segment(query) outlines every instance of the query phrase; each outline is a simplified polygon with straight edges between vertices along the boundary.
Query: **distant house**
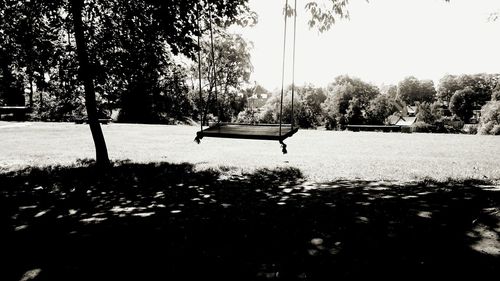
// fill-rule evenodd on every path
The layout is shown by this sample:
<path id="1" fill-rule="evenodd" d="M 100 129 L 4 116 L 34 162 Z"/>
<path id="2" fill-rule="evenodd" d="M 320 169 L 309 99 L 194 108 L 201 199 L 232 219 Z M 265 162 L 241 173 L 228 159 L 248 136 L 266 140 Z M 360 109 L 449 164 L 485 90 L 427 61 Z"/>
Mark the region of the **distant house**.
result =
<path id="1" fill-rule="evenodd" d="M 396 115 L 392 115 L 387 118 L 387 122 L 385 122 L 389 125 L 395 125 L 401 118 L 401 117 Z"/>
<path id="2" fill-rule="evenodd" d="M 416 117 L 412 116 L 412 117 L 407 116 L 409 117 L 400 117 L 400 118 L 395 124 L 396 126 L 405 127 L 409 127 L 416 122 Z"/>
<path id="3" fill-rule="evenodd" d="M 407 106 L 405 102 L 399 100 L 395 100 L 395 104 L 399 111 L 400 116 L 394 115 L 390 116 L 387 121 L 389 125 L 391 125 L 398 126 L 402 128 L 405 127 L 409 127 L 416 122 L 416 116 L 417 106 L 415 105 L 408 105 Z"/>
<path id="4" fill-rule="evenodd" d="M 407 104 L 403 101 L 396 99 L 395 101 L 394 99 L 394 104 L 398 109 L 398 110 L 402 117 L 403 116 L 408 116 L 413 117 L 411 116 L 416 116 L 417 106 L 415 105 L 405 105 Z"/>
<path id="5" fill-rule="evenodd" d="M 406 108 L 407 116 L 414 117 L 412 116 L 416 116 L 417 106 L 413 105 L 414 106 L 406 106 Z"/>
<path id="6" fill-rule="evenodd" d="M 389 117 L 388 120 L 388 124 L 391 125 L 402 127 L 409 127 L 416 122 L 416 117 L 414 116 L 393 116 L 395 115 Z"/>
<path id="7" fill-rule="evenodd" d="M 248 106 L 255 109 L 263 107 L 266 103 L 268 99 L 268 95 L 266 94 L 257 95 L 255 94 L 249 97 L 248 98 Z"/>

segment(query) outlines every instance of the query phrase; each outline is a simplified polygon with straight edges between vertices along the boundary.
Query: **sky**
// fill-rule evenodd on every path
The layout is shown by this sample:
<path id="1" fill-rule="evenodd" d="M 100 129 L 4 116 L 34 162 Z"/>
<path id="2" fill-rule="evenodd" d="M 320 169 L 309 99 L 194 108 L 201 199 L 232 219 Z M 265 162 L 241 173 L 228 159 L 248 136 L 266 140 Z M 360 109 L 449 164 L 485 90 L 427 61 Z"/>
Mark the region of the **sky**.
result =
<path id="1" fill-rule="evenodd" d="M 420 79 L 430 79 L 437 83 L 441 77 L 447 74 L 500 73 L 500 20 L 493 22 L 488 20 L 490 14 L 500 10 L 500 0 L 453 0 L 449 3 L 442 0 L 352 0 L 349 5 L 350 19 L 337 22 L 329 31 L 321 33 L 308 27 L 307 22 L 309 16 L 304 7 L 308 0 L 298 0 L 295 76 L 296 85 L 311 83 L 317 86 L 325 86 L 337 76 L 347 74 L 379 86 L 397 83 L 406 77 L 412 75 Z M 269 90 L 281 88 L 281 76 L 284 20 L 282 14 L 285 0 L 249 0 L 249 5 L 259 16 L 258 24 L 253 27 L 232 27 L 230 31 L 242 34 L 245 39 L 254 42 L 251 54 L 254 71 L 250 80 L 255 81 Z M 289 17 L 288 26 L 285 84 L 291 84 L 293 22 Z"/>

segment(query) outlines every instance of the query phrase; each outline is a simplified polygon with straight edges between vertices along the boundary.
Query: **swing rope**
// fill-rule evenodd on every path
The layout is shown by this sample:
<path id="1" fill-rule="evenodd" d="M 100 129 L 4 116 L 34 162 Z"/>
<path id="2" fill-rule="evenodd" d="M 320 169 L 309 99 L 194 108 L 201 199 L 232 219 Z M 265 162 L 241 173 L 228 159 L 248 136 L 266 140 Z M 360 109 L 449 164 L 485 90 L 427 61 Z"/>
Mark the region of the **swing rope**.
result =
<path id="1" fill-rule="evenodd" d="M 284 86 L 285 66 L 286 45 L 286 40 L 287 22 L 288 2 L 288 0 L 286 0 L 285 6 L 284 21 L 284 35 L 283 44 L 282 65 L 282 83 L 280 100 L 280 104 L 279 125 L 279 134 L 281 137 L 282 133 L 282 118 L 283 104 Z"/>
<path id="2" fill-rule="evenodd" d="M 202 33 L 201 29 L 200 20 L 200 16 L 199 5 L 197 5 L 197 16 L 198 32 L 199 32 L 197 40 L 198 46 L 198 69 L 199 91 L 200 103 L 199 101 L 200 115 L 200 123 L 201 131 L 203 131 L 204 118 L 203 117 L 203 103 L 202 86 L 202 82 L 201 61 L 201 47 L 200 38 Z"/>
<path id="3" fill-rule="evenodd" d="M 211 46 L 212 66 L 213 80 L 215 99 L 216 106 L 218 113 L 218 118 L 217 123 L 220 123 L 221 117 L 221 113 L 220 104 L 218 100 L 217 79 L 216 64 L 215 60 L 214 43 L 213 37 L 212 18 L 211 8 L 208 9 L 209 17 L 209 25 Z"/>
<path id="4" fill-rule="evenodd" d="M 285 7 L 284 30 L 283 48 L 282 77 L 282 83 L 280 101 L 279 133 L 280 137 L 282 134 L 282 121 L 283 108 L 284 86 L 285 67 L 286 49 L 286 42 L 287 24 L 288 0 L 286 0 Z M 292 95 L 291 104 L 291 129 L 293 130 L 295 122 L 294 113 L 294 100 L 295 84 L 294 80 L 295 74 L 295 57 L 296 35 L 296 29 L 297 7 L 297 0 L 294 0 L 294 10 L 293 39 L 292 72 L 292 82 L 291 97 Z"/>
<path id="5" fill-rule="evenodd" d="M 291 110 L 291 128 L 293 131 L 294 123 L 294 115 L 295 117 L 294 110 L 294 90 L 295 86 L 294 82 L 295 70 L 295 55 L 296 35 L 296 28 L 297 8 L 297 0 L 295 0 L 294 9 L 294 28 L 293 26 L 294 31 L 293 38 L 293 47 L 292 66 L 292 91 Z"/>

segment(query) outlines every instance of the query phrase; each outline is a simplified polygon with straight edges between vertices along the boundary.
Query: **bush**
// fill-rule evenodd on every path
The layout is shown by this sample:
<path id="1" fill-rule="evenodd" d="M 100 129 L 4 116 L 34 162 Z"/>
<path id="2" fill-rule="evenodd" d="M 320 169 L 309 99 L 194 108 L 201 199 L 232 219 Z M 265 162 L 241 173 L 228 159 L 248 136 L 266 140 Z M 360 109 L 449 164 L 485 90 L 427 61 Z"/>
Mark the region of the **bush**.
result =
<path id="1" fill-rule="evenodd" d="M 260 113 L 259 120 L 260 123 L 274 123 L 275 118 L 274 117 L 273 110 L 269 108 Z"/>
<path id="2" fill-rule="evenodd" d="M 325 126 L 326 130 L 334 130 L 336 129 L 338 124 L 336 119 L 335 116 L 325 116 Z"/>
<path id="3" fill-rule="evenodd" d="M 431 125 L 427 123 L 420 121 L 418 121 L 411 125 L 411 132 L 428 133 L 433 132 L 434 126 Z"/>
<path id="4" fill-rule="evenodd" d="M 500 135 L 500 125 L 495 125 L 491 131 L 490 129 L 490 133 L 493 135 Z"/>
<path id="5" fill-rule="evenodd" d="M 491 99 L 493 101 L 500 101 L 500 90 L 496 90 L 498 91 L 494 91 L 492 94 Z"/>
<path id="6" fill-rule="evenodd" d="M 481 112 L 481 118 L 479 124 L 479 133 L 482 134 L 500 135 L 500 101 L 491 101 L 482 107 Z"/>
<path id="7" fill-rule="evenodd" d="M 248 108 L 239 113 L 237 117 L 237 122 L 240 123 L 247 123 L 251 124 L 259 122 L 258 121 L 258 115 L 256 111 L 252 109 L 248 109 Z"/>
<path id="8" fill-rule="evenodd" d="M 478 132 L 478 128 L 477 124 L 467 124 L 463 126 L 462 132 L 468 134 L 477 134 Z"/>

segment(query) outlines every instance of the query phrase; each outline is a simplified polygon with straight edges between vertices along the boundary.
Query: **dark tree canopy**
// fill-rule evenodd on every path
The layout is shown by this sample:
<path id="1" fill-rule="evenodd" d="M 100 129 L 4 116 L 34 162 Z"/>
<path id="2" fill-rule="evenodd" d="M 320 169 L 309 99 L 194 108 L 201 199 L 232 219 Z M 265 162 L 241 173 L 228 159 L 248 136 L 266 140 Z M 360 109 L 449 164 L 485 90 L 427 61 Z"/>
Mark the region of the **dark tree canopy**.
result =
<path id="1" fill-rule="evenodd" d="M 455 92 L 451 98 L 449 107 L 451 112 L 461 119 L 463 121 L 467 123 L 473 114 L 474 106 L 473 104 L 474 92 L 471 88 L 466 88 Z"/>
<path id="2" fill-rule="evenodd" d="M 214 24 L 217 26 L 227 26 L 233 23 L 244 25 L 256 23 L 257 15 L 251 11 L 248 5 L 248 0 L 211 0 L 207 1 L 195 0 L 144 0 L 155 8 L 152 11 L 154 17 L 163 31 L 166 39 L 172 49 L 173 54 L 182 53 L 194 59 L 195 55 L 196 45 L 195 37 L 200 34 L 198 27 L 198 13 L 202 21 L 206 23 L 211 16 Z M 203 25 L 208 27 L 208 24 Z"/>

